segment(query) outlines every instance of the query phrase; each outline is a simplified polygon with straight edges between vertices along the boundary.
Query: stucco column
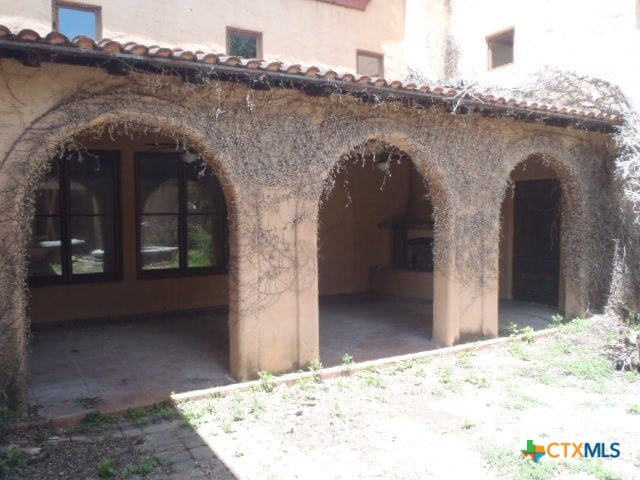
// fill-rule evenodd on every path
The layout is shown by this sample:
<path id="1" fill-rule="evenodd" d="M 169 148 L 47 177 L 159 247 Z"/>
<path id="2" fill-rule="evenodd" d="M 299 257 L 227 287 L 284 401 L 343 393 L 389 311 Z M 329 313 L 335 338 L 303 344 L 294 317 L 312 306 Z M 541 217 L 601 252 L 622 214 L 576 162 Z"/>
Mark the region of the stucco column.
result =
<path id="1" fill-rule="evenodd" d="M 317 266 L 316 251 L 315 207 L 292 196 L 286 196 L 280 191 L 269 198 L 287 198 L 281 201 L 264 201 L 254 208 L 245 210 L 245 217 L 239 221 L 231 238 L 231 258 L 234 263 L 231 277 L 230 294 L 230 363 L 232 375 L 240 380 L 255 378 L 260 370 L 278 373 L 300 368 L 319 355 L 318 303 L 316 277 Z"/>
<path id="2" fill-rule="evenodd" d="M 25 293 L 21 279 L 20 270 L 22 259 L 22 247 L 19 220 L 20 216 L 15 211 L 6 213 L 5 221 L 0 224 L 0 251 L 2 255 L 0 262 L 0 406 L 5 405 L 18 414 L 26 414 L 27 408 L 27 365 L 28 361 L 27 342 L 27 322 L 25 314 Z M 0 195 L 0 203 L 4 201 L 5 205 L 9 205 L 11 194 Z M 0 192 L 10 192 L 10 189 L 4 189 L 0 183 Z"/>
<path id="3" fill-rule="evenodd" d="M 448 346 L 467 340 L 479 338 L 490 338 L 498 336 L 498 260 L 497 256 L 498 240 L 498 224 L 482 235 L 486 238 L 471 238 L 467 232 L 475 231 L 469 223 L 472 217 L 460 214 L 452 219 L 446 229 L 447 234 L 442 234 L 439 241 L 445 244 L 442 248 L 447 248 L 447 254 L 436 260 L 436 267 L 434 273 L 434 301 L 433 340 L 441 346 Z M 474 254 L 476 245 L 481 250 L 487 250 L 485 255 Z"/>

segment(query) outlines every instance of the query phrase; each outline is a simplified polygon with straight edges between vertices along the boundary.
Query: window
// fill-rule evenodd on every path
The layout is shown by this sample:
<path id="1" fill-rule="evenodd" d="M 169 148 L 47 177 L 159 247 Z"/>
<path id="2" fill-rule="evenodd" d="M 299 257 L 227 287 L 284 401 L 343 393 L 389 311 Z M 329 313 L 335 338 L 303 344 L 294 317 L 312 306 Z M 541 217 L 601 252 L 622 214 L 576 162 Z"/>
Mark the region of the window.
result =
<path id="1" fill-rule="evenodd" d="M 247 58 L 253 58 L 262 59 L 262 33 L 237 29 L 227 27 L 227 54 L 229 55 Z"/>
<path id="2" fill-rule="evenodd" d="M 98 6 L 94 6 L 83 4 L 78 4 L 58 1 L 54 1 L 53 8 L 54 30 L 59 32 L 71 39 L 80 35 L 86 36 L 97 40 L 101 38 L 101 8 Z"/>
<path id="3" fill-rule="evenodd" d="M 226 270 L 226 208 L 223 191 L 217 178 L 205 162 L 198 160 L 188 163 L 176 155 L 156 153 L 140 153 L 136 158 L 139 272 L 143 276 L 178 274 L 208 273 Z"/>
<path id="4" fill-rule="evenodd" d="M 510 28 L 510 30 L 496 34 L 487 38 L 488 52 L 488 59 L 489 69 L 492 69 L 513 63 L 514 59 L 514 30 Z"/>
<path id="5" fill-rule="evenodd" d="M 363 75 L 374 77 L 382 77 L 384 74 L 383 61 L 384 55 L 368 52 L 357 50 L 357 73 Z"/>
<path id="6" fill-rule="evenodd" d="M 91 280 L 112 280 L 118 278 L 120 269 L 119 248 L 120 243 L 117 220 L 119 216 L 118 190 L 119 180 L 119 159 L 117 151 L 92 151 L 74 154 L 53 160 L 51 170 L 37 187 L 35 203 L 35 214 L 32 225 L 32 234 L 29 246 L 29 280 L 31 284 L 62 283 Z"/>

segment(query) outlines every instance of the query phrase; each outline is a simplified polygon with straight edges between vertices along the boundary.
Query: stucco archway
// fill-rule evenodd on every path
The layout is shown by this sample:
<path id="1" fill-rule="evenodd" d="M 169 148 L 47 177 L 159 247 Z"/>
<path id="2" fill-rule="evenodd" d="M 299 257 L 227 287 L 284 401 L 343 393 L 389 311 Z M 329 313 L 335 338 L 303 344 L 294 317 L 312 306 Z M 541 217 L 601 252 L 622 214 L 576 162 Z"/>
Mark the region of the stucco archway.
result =
<path id="1" fill-rule="evenodd" d="M 9 406 L 24 411 L 27 395 L 27 339 L 28 331 L 25 258 L 26 242 L 29 234 L 35 186 L 46 170 L 49 159 L 62 149 L 73 147 L 73 139 L 89 133 L 94 136 L 119 134 L 132 137 L 141 132 L 169 136 L 197 151 L 212 168 L 220 180 L 226 201 L 229 220 L 229 235 L 230 263 L 229 290 L 231 345 L 230 357 L 234 358 L 234 346 L 237 342 L 237 335 L 233 328 L 240 310 L 235 285 L 235 259 L 238 255 L 236 237 L 236 216 L 238 200 L 238 191 L 229 175 L 224 159 L 217 153 L 215 143 L 195 126 L 190 126 L 179 120 L 180 106 L 154 98 L 152 105 L 145 96 L 133 97 L 128 93 L 125 101 L 119 96 L 92 97 L 81 101 L 75 100 L 72 108 L 63 103 L 36 119 L 14 142 L 0 163 L 0 179 L 4 221 L 0 239 L 0 243 L 7 254 L 7 261 L 3 262 L 0 274 L 5 288 L 2 294 L 1 328 L 3 333 L 0 357 L 3 375 L 0 386 L 7 393 Z M 80 119 L 74 115 L 77 111 L 85 112 Z"/>

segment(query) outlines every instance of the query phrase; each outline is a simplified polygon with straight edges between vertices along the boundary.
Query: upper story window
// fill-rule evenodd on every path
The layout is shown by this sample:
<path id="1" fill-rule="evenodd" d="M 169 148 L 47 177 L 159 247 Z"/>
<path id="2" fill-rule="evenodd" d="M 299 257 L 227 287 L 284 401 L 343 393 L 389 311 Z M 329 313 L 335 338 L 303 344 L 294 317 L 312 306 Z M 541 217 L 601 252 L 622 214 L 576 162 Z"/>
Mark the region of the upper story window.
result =
<path id="1" fill-rule="evenodd" d="M 357 73 L 363 75 L 375 77 L 384 77 L 384 58 L 382 54 L 375 53 L 358 50 L 357 53 Z"/>
<path id="2" fill-rule="evenodd" d="M 30 284 L 65 283 L 92 280 L 112 280 L 118 278 L 120 267 L 120 246 L 118 230 L 119 206 L 118 198 L 119 172 L 119 154 L 113 151 L 92 151 L 72 154 L 67 158 L 53 159 L 50 171 L 37 187 L 31 239 L 29 245 L 29 280 Z"/>
<path id="3" fill-rule="evenodd" d="M 185 156 L 184 160 L 175 154 L 141 153 L 136 156 L 136 168 L 139 272 L 142 276 L 157 275 L 178 275 L 198 273 L 208 273 L 225 270 L 227 261 L 226 246 L 226 205 L 221 185 L 209 166 L 194 155 Z"/>
<path id="4" fill-rule="evenodd" d="M 258 32 L 238 29 L 227 27 L 227 54 L 229 55 L 247 58 L 253 58 L 262 59 L 262 34 Z"/>
<path id="5" fill-rule="evenodd" d="M 488 65 L 489 69 L 493 69 L 502 66 L 514 63 L 514 37 L 515 33 L 514 28 L 506 31 L 487 37 L 488 55 Z"/>
<path id="6" fill-rule="evenodd" d="M 80 35 L 89 37 L 97 40 L 101 38 L 101 7 L 84 4 L 59 1 L 54 1 L 53 8 L 54 30 L 59 32 L 71 39 Z"/>

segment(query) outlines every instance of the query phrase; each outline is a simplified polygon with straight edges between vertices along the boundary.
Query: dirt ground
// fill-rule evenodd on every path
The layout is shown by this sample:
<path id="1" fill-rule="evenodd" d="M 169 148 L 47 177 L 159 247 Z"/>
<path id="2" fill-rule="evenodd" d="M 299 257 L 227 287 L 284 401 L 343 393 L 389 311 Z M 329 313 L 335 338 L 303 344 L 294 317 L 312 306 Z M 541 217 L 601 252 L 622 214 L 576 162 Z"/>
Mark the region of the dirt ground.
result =
<path id="1" fill-rule="evenodd" d="M 26 432 L 5 435 L 0 473 L 7 478 L 237 478 L 266 479 L 317 478 L 444 479 L 640 479 L 640 374 L 613 370 L 606 356 L 606 344 L 615 338 L 615 324 L 605 317 L 598 316 L 559 327 L 558 332 L 527 341 L 528 335 L 494 347 L 447 356 L 407 360 L 388 368 L 355 371 L 346 357 L 341 378 L 320 381 L 313 370 L 295 384 L 274 386 L 267 374 L 257 388 L 232 395 L 132 411 L 126 416 L 109 420 L 96 414 L 82 426 L 69 430 Z M 605 453 L 612 454 L 611 443 L 618 442 L 620 454 L 617 458 L 553 458 L 547 454 L 536 464 L 522 455 L 529 439 L 539 446 L 554 443 L 605 443 Z"/>

